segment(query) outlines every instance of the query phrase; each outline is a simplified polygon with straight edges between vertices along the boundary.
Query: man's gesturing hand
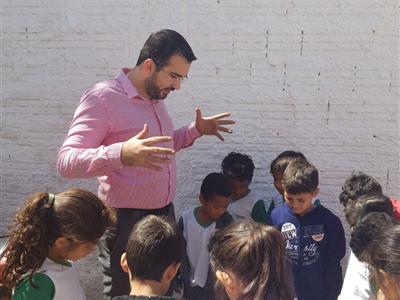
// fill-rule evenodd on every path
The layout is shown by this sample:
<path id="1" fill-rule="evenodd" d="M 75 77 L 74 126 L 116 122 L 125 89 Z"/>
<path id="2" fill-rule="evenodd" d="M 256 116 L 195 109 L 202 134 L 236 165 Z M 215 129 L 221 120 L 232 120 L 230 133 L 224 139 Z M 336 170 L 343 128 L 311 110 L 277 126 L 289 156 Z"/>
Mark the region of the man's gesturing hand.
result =
<path id="1" fill-rule="evenodd" d="M 216 115 L 209 117 L 203 117 L 201 112 L 199 108 L 196 108 L 196 116 L 195 125 L 199 132 L 203 135 L 214 135 L 218 137 L 222 142 L 224 139 L 220 132 L 232 133 L 232 130 L 221 125 L 232 125 L 236 122 L 233 120 L 227 119 L 231 114 L 227 112 Z"/>
<path id="2" fill-rule="evenodd" d="M 151 145 L 155 144 L 160 143 L 171 141 L 171 137 L 167 136 L 157 136 L 146 138 L 149 132 L 147 124 L 145 124 L 143 130 L 136 135 L 125 142 L 122 147 L 121 154 L 121 161 L 124 166 L 137 166 L 148 168 L 157 171 L 161 171 L 162 168 L 156 164 L 163 163 L 170 163 L 170 159 L 166 157 L 161 157 L 157 155 L 163 156 L 168 155 L 173 155 L 176 153 L 173 149 L 158 147 L 152 147 Z"/>

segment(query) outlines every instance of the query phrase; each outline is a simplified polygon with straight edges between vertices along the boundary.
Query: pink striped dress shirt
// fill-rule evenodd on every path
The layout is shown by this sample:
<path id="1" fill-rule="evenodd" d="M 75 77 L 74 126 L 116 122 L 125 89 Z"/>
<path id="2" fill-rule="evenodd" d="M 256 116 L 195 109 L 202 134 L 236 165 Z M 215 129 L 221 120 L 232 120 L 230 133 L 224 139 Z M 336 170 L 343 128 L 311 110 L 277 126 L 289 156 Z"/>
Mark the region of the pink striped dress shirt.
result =
<path id="1" fill-rule="evenodd" d="M 121 149 L 123 142 L 134 136 L 143 129 L 144 123 L 148 124 L 150 136 L 172 136 L 172 141 L 156 145 L 158 146 L 172 148 L 178 151 L 183 148 L 190 146 L 200 135 L 193 122 L 189 126 L 174 130 L 172 120 L 168 113 L 163 100 L 149 100 L 139 95 L 137 91 L 127 76 L 129 69 L 124 68 L 116 78 L 107 81 L 101 82 L 84 92 L 79 105 L 75 113 L 66 138 L 58 153 L 57 168 L 61 175 L 68 178 L 85 178 L 97 176 L 99 183 L 98 196 L 112 207 L 123 208 L 155 209 L 164 207 L 173 201 L 176 191 L 176 165 L 175 156 L 171 157 L 171 164 L 162 164 L 163 170 L 159 172 L 140 167 L 127 167 L 121 165 Z"/>

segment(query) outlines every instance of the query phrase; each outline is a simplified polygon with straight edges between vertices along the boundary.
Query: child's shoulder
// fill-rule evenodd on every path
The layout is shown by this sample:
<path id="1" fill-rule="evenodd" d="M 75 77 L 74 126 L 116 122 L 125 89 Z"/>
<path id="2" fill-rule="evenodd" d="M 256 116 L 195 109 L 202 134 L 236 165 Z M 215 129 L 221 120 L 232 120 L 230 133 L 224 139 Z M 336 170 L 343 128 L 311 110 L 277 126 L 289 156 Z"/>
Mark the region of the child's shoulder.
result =
<path id="1" fill-rule="evenodd" d="M 194 213 L 194 211 L 197 206 L 194 206 L 186 208 L 182 211 L 181 216 L 182 219 L 186 219 L 190 217 L 193 217 Z"/>
<path id="2" fill-rule="evenodd" d="M 271 219 L 272 225 L 277 226 L 281 226 L 279 225 L 287 221 L 292 220 L 290 221 L 295 221 L 296 219 L 295 215 L 290 210 L 287 205 L 288 204 L 284 204 L 280 206 L 273 209 L 271 213 Z"/>
<path id="3" fill-rule="evenodd" d="M 11 299 L 18 300 L 23 300 L 30 299 L 34 300 L 47 299 L 53 299 L 55 292 L 55 286 L 54 282 L 50 278 L 50 277 L 44 274 L 40 273 L 35 273 L 32 277 L 32 281 L 35 286 L 33 286 L 29 279 L 29 276 L 27 276 L 17 285 L 13 294 L 13 298 Z"/>
<path id="4" fill-rule="evenodd" d="M 343 226 L 341 221 L 340 218 L 329 209 L 322 205 L 319 205 L 315 207 L 313 211 L 312 218 L 313 219 L 317 222 L 324 225 L 327 229 L 330 228 L 334 231 L 338 230 L 342 231 L 343 230 Z"/>
<path id="5" fill-rule="evenodd" d="M 323 205 L 322 204 L 318 204 L 314 209 L 316 212 L 320 214 L 323 218 L 327 218 L 329 220 L 340 220 L 340 219 L 334 212 Z"/>
<path id="6" fill-rule="evenodd" d="M 283 216 L 288 215 L 286 216 L 292 215 L 286 203 L 283 204 L 279 206 L 274 208 L 272 211 L 271 215 L 278 216 Z"/>

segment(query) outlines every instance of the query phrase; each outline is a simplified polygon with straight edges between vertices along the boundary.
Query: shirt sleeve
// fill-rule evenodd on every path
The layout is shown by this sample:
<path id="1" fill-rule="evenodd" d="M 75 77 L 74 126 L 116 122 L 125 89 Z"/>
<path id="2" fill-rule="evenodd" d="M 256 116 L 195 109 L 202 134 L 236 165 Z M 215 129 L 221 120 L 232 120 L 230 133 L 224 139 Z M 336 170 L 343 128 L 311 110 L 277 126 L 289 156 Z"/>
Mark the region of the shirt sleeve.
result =
<path id="1" fill-rule="evenodd" d="M 102 101 L 95 96 L 89 94 L 83 96 L 81 102 L 76 111 L 68 133 L 66 138 L 58 153 L 57 168 L 62 176 L 68 178 L 85 178 L 105 175 L 114 169 L 122 167 L 121 158 L 121 153 L 122 143 L 117 143 L 107 146 L 102 145 L 103 141 L 110 130 L 111 122 Z"/>
<path id="2" fill-rule="evenodd" d="M 260 223 L 267 224 L 270 217 L 270 214 L 272 210 L 271 207 L 273 204 L 272 200 L 270 206 L 270 207 L 267 212 L 264 201 L 261 199 L 257 201 L 256 201 L 252 209 L 251 216 L 253 220 Z"/>
<path id="3" fill-rule="evenodd" d="M 12 300 L 53 300 L 55 295 L 55 286 L 53 282 L 46 274 L 37 273 L 32 276 L 32 280 L 35 286 L 33 286 L 29 280 L 29 277 L 27 277 L 20 282 L 16 287 L 13 295 L 12 296 Z"/>
<path id="4" fill-rule="evenodd" d="M 351 299 L 352 300 L 367 300 L 374 299 L 372 289 L 369 278 L 369 270 L 367 264 L 359 261 L 354 254 L 351 252 L 349 261 L 340 295 L 340 299 L 343 300 Z"/>
<path id="5" fill-rule="evenodd" d="M 177 151 L 182 150 L 180 149 L 186 148 L 192 145 L 196 139 L 200 137 L 201 135 L 199 131 L 197 129 L 194 122 L 192 122 L 189 126 L 180 128 L 174 131 L 174 150 Z"/>
<path id="6" fill-rule="evenodd" d="M 334 216 L 329 223 L 326 223 L 326 248 L 323 259 L 323 276 L 325 291 L 326 295 L 325 295 L 324 299 L 329 300 L 336 300 L 341 291 L 343 280 L 342 275 L 342 271 L 340 261 L 344 257 L 345 253 L 345 240 L 344 229 L 338 217 Z"/>

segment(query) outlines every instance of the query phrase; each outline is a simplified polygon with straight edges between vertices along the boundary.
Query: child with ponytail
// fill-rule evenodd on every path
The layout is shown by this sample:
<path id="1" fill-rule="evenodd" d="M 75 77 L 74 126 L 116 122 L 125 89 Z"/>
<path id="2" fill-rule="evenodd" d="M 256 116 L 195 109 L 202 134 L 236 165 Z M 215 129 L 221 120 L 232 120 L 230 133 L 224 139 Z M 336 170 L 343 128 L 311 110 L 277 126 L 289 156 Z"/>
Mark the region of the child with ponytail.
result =
<path id="1" fill-rule="evenodd" d="M 13 223 L 10 228 L 10 235 L 6 246 L 0 257 L 7 257 L 7 265 L 3 271 L 2 283 L 13 290 L 12 299 L 20 300 L 29 299 L 39 299 L 43 300 L 52 299 L 68 299 L 77 300 L 86 299 L 78 278 L 77 272 L 72 262 L 85 256 L 95 249 L 98 240 L 113 222 L 113 214 L 95 194 L 79 189 L 71 189 L 56 195 L 45 192 L 38 193 L 27 199 L 23 207 L 16 215 Z"/>
<path id="2" fill-rule="evenodd" d="M 242 222 L 230 225 L 216 232 L 209 245 L 210 249 L 211 265 L 216 274 L 217 279 L 216 292 L 216 299 L 245 300 L 293 300 L 295 296 L 291 271 L 289 262 L 285 255 L 284 241 L 280 232 L 273 227 L 253 222 Z"/>

